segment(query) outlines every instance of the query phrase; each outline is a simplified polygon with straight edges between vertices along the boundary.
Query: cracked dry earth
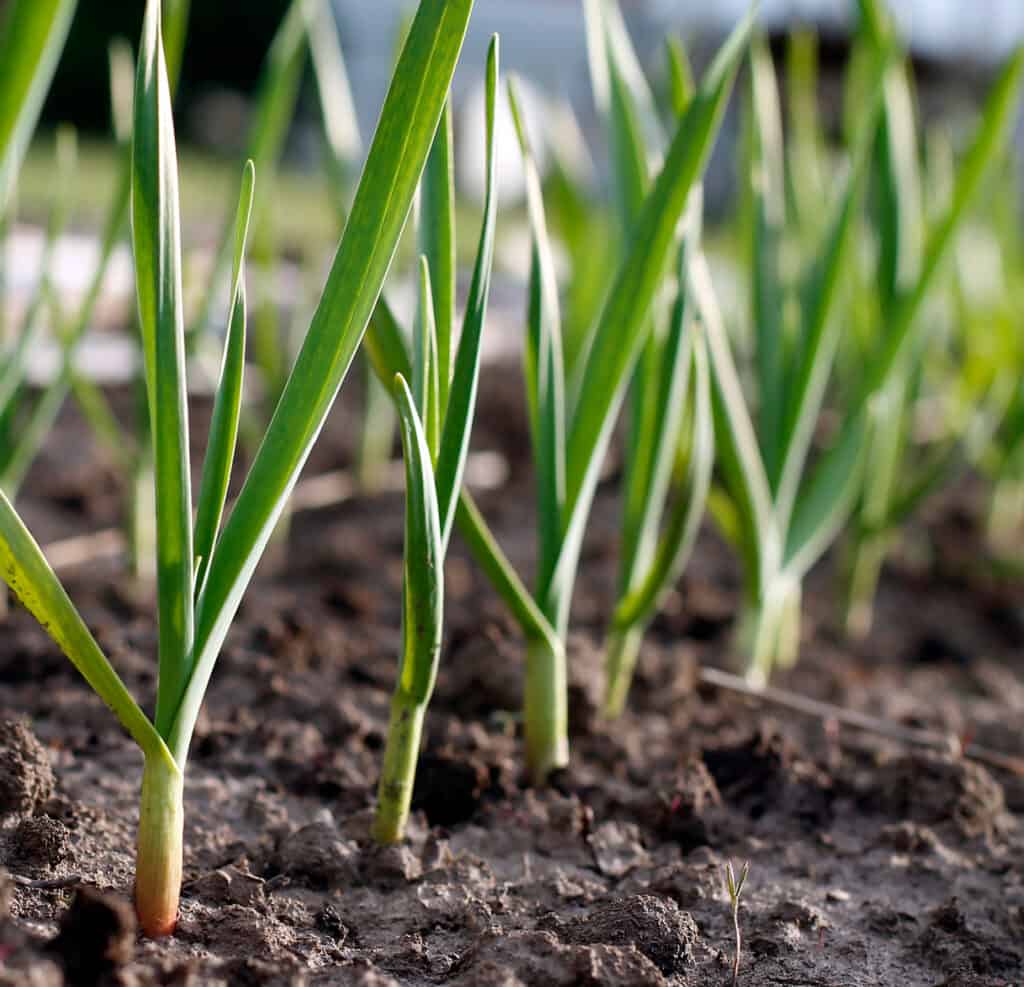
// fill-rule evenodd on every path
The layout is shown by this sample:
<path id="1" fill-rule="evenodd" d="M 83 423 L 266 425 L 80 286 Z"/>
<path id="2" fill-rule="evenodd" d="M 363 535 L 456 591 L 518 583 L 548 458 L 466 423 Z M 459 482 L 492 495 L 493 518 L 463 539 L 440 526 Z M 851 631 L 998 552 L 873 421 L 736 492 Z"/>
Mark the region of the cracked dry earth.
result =
<path id="1" fill-rule="evenodd" d="M 214 678 L 187 772 L 185 881 L 178 934 L 162 943 L 136 939 L 129 904 L 141 758 L 29 615 L 14 606 L 0 639 L 0 976 L 2 985 L 429 985 L 517 987 L 724 985 L 732 983 L 732 923 L 722 878 L 725 861 L 751 862 L 742 904 L 742 985 L 898 985 L 902 987 L 1001 987 L 1024 984 L 1024 785 L 1020 778 L 938 754 L 912 751 L 696 685 L 697 662 L 727 666 L 739 577 L 727 553 L 709 532 L 643 654 L 629 714 L 611 726 L 596 717 L 600 630 L 613 590 L 617 508 L 609 492 L 601 494 L 589 535 L 571 642 L 573 765 L 546 790 L 530 790 L 520 776 L 521 742 L 515 717 L 521 686 L 522 642 L 458 543 L 449 562 L 446 648 L 418 780 L 415 816 L 406 845 L 381 851 L 369 843 L 368 829 L 399 640 L 402 502 L 396 494 L 297 516 L 287 561 L 265 566 L 244 604 Z M 802 664 L 781 683 L 826 700 L 904 722 L 950 730 L 1009 754 L 1024 755 L 1023 593 L 986 576 L 966 489 L 933 510 L 883 584 L 877 631 L 857 649 L 843 643 L 835 628 L 829 571 L 816 574 L 809 587 Z M 34 477 L 23 508 L 42 541 L 116 521 L 120 497 L 74 418 L 66 418 Z M 113 562 L 91 564 L 67 575 L 70 594 L 136 695 L 153 695 L 155 636 L 151 605 Z M 512 465 L 509 485 L 482 502 L 517 566 L 529 570 L 530 492 L 522 432 L 495 431 L 509 419 L 507 395 L 485 381 L 479 444 L 502 450 Z M 342 409 L 313 469 L 345 464 L 348 411 Z"/>

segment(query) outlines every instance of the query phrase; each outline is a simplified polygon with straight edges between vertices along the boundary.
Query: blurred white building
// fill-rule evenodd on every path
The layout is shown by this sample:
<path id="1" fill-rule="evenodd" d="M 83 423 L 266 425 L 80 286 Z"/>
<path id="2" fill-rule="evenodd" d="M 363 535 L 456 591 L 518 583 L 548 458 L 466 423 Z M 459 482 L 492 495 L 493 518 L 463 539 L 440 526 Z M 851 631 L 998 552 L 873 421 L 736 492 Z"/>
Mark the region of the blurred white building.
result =
<path id="1" fill-rule="evenodd" d="M 536 80 L 546 91 L 560 93 L 582 106 L 588 91 L 581 0 L 476 0 L 462 67 L 456 81 L 456 93 L 464 92 L 470 75 L 482 69 L 488 38 L 495 32 L 502 34 L 504 66 Z M 926 57 L 986 62 L 998 61 L 1024 39 L 1024 0 L 887 0 L 903 34 L 915 52 Z M 412 6 L 411 0 L 333 0 L 339 17 L 362 118 L 372 116 L 388 77 L 399 26 Z M 642 53 L 655 47 L 667 28 L 679 29 L 686 37 L 716 41 L 747 10 L 750 0 L 716 0 L 712 4 L 695 0 L 620 0 Z M 792 23 L 810 23 L 838 33 L 846 29 L 854 15 L 856 0 L 761 0 L 761 21 L 769 30 L 781 30 Z"/>
<path id="2" fill-rule="evenodd" d="M 585 48 L 582 0 L 476 0 L 462 60 L 454 83 L 456 106 L 471 128 L 483 102 L 479 91 L 489 39 L 496 32 L 502 36 L 502 72 L 515 72 L 535 84 L 534 112 L 548 114 L 546 125 L 537 128 L 538 133 L 551 132 L 551 117 L 571 104 L 585 130 L 594 122 Z M 887 0 L 904 37 L 916 54 L 927 58 L 985 65 L 997 62 L 1024 39 L 1024 0 Z M 334 0 L 362 129 L 370 132 L 392 68 L 398 31 L 413 5 L 412 0 Z M 660 74 L 663 60 L 661 43 L 667 29 L 678 30 L 691 45 L 698 65 L 749 7 L 750 0 L 620 0 L 642 59 L 651 59 L 654 74 Z M 767 31 L 780 32 L 795 24 L 814 24 L 828 34 L 839 37 L 848 30 L 855 15 L 856 0 L 760 0 L 760 19 Z M 479 158 L 472 145 L 466 153 Z M 506 191 L 514 193 L 515 177 Z"/>

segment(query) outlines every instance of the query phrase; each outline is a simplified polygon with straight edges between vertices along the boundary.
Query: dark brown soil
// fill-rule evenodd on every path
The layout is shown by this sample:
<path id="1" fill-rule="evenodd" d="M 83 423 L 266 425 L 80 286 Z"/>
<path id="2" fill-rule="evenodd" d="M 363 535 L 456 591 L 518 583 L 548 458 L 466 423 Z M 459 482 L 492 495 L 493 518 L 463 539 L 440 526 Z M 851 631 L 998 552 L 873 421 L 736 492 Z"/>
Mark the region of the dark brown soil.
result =
<path id="1" fill-rule="evenodd" d="M 398 494 L 359 500 L 297 518 L 286 568 L 264 568 L 243 606 L 214 678 L 188 767 L 185 880 L 178 933 L 162 943 L 137 940 L 129 907 L 141 758 L 108 713 L 26 613 L 14 607 L 0 643 L 0 857 L 11 878 L 0 879 L 0 984 L 487 985 L 537 987 L 730 984 L 734 946 L 723 864 L 751 862 L 740 913 L 743 985 L 869 985 L 989 987 L 1024 984 L 1024 785 L 1020 779 L 949 757 L 906 749 L 695 685 L 698 661 L 727 667 L 739 577 L 727 552 L 709 532 L 643 654 L 629 713 L 611 726 L 596 717 L 600 633 L 614 584 L 617 506 L 606 492 L 595 508 L 574 615 L 572 767 L 544 791 L 524 785 L 517 717 L 522 646 L 504 611 L 456 541 L 448 568 L 447 639 L 407 843 L 384 851 L 370 844 L 368 832 L 399 640 L 402 500 Z M 945 729 L 1010 754 L 1024 755 L 1024 678 L 1021 663 L 1024 593 L 986 579 L 967 488 L 933 509 L 883 583 L 877 631 L 861 648 L 846 646 L 835 628 L 829 571 L 815 575 L 808 589 L 802 664 L 782 683 L 826 700 L 903 722 Z M 75 421 L 68 418 L 35 473 L 22 507 L 41 540 L 94 529 L 118 518 L 119 492 Z M 70 594 L 136 695 L 152 697 L 155 641 L 152 606 L 115 563 L 96 563 L 67 575 Z M 482 501 L 515 564 L 529 572 L 532 522 L 524 443 L 503 373 L 485 381 L 479 446 L 502 449 L 513 467 L 509 486 Z M 313 468 L 347 463 L 354 412 L 342 408 Z"/>

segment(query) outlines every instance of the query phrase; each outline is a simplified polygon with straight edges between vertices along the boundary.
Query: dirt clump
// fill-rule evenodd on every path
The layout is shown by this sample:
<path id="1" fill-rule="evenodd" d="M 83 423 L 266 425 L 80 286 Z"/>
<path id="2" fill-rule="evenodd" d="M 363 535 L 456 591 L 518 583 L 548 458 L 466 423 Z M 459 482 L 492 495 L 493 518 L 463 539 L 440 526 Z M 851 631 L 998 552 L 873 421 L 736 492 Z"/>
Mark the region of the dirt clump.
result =
<path id="1" fill-rule="evenodd" d="M 53 794 L 55 782 L 47 751 L 37 739 L 25 721 L 18 719 L 2 719 L 0 723 L 0 815 L 22 813 L 32 813 L 42 806 Z"/>
<path id="2" fill-rule="evenodd" d="M 604 945 L 595 947 L 560 943 L 551 932 L 535 932 L 508 935 L 488 934 L 471 948 L 448 983 L 455 987 L 476 987 L 486 984 L 496 987 L 577 987 L 583 985 L 606 987 L 667 987 L 667 982 L 657 967 L 634 947 L 623 948 Z"/>
<path id="3" fill-rule="evenodd" d="M 53 873 L 56 868 L 74 860 L 75 852 L 70 832 L 62 821 L 47 816 L 30 816 L 24 818 L 8 833 L 0 845 L 1 860 L 12 872 L 23 876 L 42 877 Z"/>
<path id="4" fill-rule="evenodd" d="M 984 767 L 979 764 L 950 756 L 921 752 L 893 759 L 883 764 L 879 772 L 864 783 L 863 807 L 869 810 L 927 825 L 952 822 L 965 837 L 973 837 L 991 833 L 1005 824 L 1006 805 L 1003 790 Z"/>
<path id="5" fill-rule="evenodd" d="M 634 947 L 649 959 L 666 975 L 677 974 L 695 962 L 694 950 L 699 940 L 699 932 L 691 914 L 681 910 L 672 899 L 646 894 L 636 894 L 598 904 L 587 917 L 574 924 L 564 936 L 567 941 L 587 945 L 609 945 L 621 947 Z"/>
<path id="6" fill-rule="evenodd" d="M 113 982 L 111 978 L 114 973 L 131 962 L 135 953 L 136 925 L 134 911 L 126 899 L 83 886 L 77 891 L 70 907 L 62 918 L 57 936 L 48 944 L 47 951 L 55 957 L 64 972 L 67 983 L 87 987 Z"/>
<path id="7" fill-rule="evenodd" d="M 320 821 L 305 826 L 285 837 L 278 847 L 274 860 L 274 869 L 279 873 L 318 889 L 338 887 L 352 883 L 358 877 L 358 848 L 354 842 L 343 838 L 332 823 Z"/>

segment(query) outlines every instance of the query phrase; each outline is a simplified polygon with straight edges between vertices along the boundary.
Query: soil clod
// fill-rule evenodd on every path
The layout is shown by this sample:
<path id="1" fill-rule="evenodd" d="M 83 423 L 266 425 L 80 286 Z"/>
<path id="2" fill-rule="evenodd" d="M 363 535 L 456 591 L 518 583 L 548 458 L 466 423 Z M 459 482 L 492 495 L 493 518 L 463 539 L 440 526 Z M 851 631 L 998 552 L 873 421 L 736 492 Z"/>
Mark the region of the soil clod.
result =
<path id="1" fill-rule="evenodd" d="M 602 945 L 594 947 L 559 943 L 552 933 L 538 932 L 507 935 L 492 933 L 484 936 L 463 959 L 450 983 L 454 987 L 480 987 L 485 984 L 497 987 L 620 987 L 666 987 L 667 982 L 657 967 L 637 949 Z"/>
<path id="2" fill-rule="evenodd" d="M 47 816 L 31 816 L 23 819 L 16 825 L 3 842 L 3 861 L 10 870 L 19 875 L 37 877 L 51 873 L 53 869 L 74 859 L 73 843 L 67 827 L 60 821 Z"/>
<path id="3" fill-rule="evenodd" d="M 920 752 L 894 759 L 883 765 L 878 777 L 873 778 L 863 797 L 863 805 L 870 810 L 928 825 L 950 822 L 966 837 L 973 837 L 992 832 L 1002 825 L 1006 808 L 1003 790 L 984 767 L 976 763 L 941 755 Z"/>
<path id="4" fill-rule="evenodd" d="M 58 934 L 49 945 L 49 951 L 55 955 L 64 971 L 67 983 L 87 987 L 105 982 L 115 971 L 131 962 L 135 949 L 136 925 L 134 913 L 129 903 L 123 898 L 87 887 L 78 890 L 70 907 L 61 920 Z"/>
<path id="5" fill-rule="evenodd" d="M 568 941 L 589 945 L 634 946 L 667 975 L 678 974 L 694 962 L 694 950 L 699 940 L 699 932 L 691 914 L 681 910 L 673 900 L 646 894 L 637 894 L 598 904 L 587 917 L 573 926 L 565 936 Z"/>
<path id="6" fill-rule="evenodd" d="M 326 822 L 315 822 L 300 829 L 283 839 L 278 849 L 275 861 L 276 871 L 316 889 L 331 888 L 352 884 L 358 875 L 358 848 L 354 842 L 343 839 L 334 826 Z"/>
<path id="7" fill-rule="evenodd" d="M 0 720 L 0 816 L 6 814 L 34 812 L 50 798 L 54 789 L 54 778 L 47 752 L 23 720 Z"/>

